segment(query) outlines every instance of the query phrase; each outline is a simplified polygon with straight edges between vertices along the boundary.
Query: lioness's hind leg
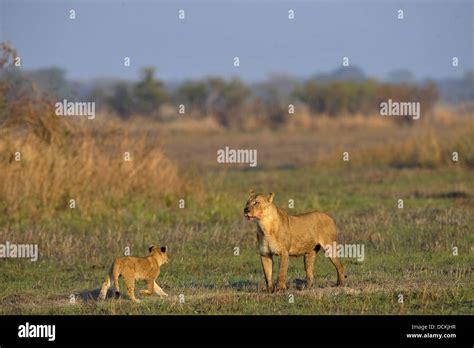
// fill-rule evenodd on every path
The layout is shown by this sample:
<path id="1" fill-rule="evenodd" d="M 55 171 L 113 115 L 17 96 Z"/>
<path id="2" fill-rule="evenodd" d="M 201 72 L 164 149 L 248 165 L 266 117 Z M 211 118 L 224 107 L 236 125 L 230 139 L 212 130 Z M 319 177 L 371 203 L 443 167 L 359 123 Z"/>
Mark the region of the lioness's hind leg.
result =
<path id="1" fill-rule="evenodd" d="M 307 288 L 312 288 L 314 283 L 314 262 L 316 253 L 312 251 L 304 255 L 304 262 L 306 274 L 307 284 Z"/>
<path id="2" fill-rule="evenodd" d="M 342 286 L 344 282 L 345 275 L 344 274 L 344 267 L 338 257 L 330 257 L 329 258 L 333 264 L 336 268 L 337 272 L 337 284 L 338 286 Z"/>

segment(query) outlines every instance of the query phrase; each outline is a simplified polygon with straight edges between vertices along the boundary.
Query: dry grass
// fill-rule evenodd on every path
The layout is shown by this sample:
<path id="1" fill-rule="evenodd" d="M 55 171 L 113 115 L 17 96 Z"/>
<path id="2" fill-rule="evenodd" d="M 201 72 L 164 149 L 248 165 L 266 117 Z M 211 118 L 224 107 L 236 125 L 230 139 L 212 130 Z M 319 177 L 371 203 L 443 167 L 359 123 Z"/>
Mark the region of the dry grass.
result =
<path id="1" fill-rule="evenodd" d="M 173 123 L 160 125 L 158 130 L 164 141 L 163 148 L 166 154 L 183 167 L 197 166 L 201 168 L 223 168 L 216 161 L 216 151 L 226 146 L 239 149 L 258 149 L 258 167 L 263 168 L 273 167 L 292 168 L 311 165 L 322 167 L 361 166 L 365 167 L 386 166 L 397 168 L 435 168 L 455 166 L 469 168 L 474 167 L 474 118 L 472 114 L 457 114 L 444 107 L 440 107 L 428 118 L 413 122 L 411 126 L 398 124 L 391 119 L 373 115 L 369 116 L 312 117 L 304 113 L 294 114 L 286 127 L 273 132 L 265 128 L 248 132 L 236 132 L 210 127 L 206 130 L 205 126 L 193 132 L 192 128 L 195 121 L 181 119 L 179 123 L 181 131 L 177 131 Z M 343 162 L 342 154 L 347 151 L 350 155 L 350 162 Z M 453 152 L 459 152 L 459 162 L 453 162 L 452 156 Z"/>
<path id="2" fill-rule="evenodd" d="M 341 164 L 342 153 L 348 151 L 350 156 L 349 164 L 355 166 L 366 166 L 387 165 L 398 168 L 412 167 L 429 168 L 435 168 L 457 164 L 467 167 L 474 167 L 474 128 L 470 127 L 459 131 L 451 137 L 447 138 L 435 131 L 424 131 L 417 135 L 415 134 L 405 139 L 390 139 L 388 136 L 386 142 L 366 145 L 361 147 L 355 151 L 342 147 L 333 152 L 321 157 L 319 163 L 324 164 Z M 458 152 L 458 161 L 453 161 L 453 153 Z"/>
<path id="3" fill-rule="evenodd" d="M 185 183 L 179 179 L 175 165 L 164 155 L 156 141 L 150 141 L 145 134 L 139 137 L 131 137 L 126 124 L 116 121 L 65 120 L 53 114 L 51 106 L 47 103 L 34 105 L 26 103 L 18 106 L 12 106 L 10 116 L 4 123 L 0 131 L 0 206 L 7 214 L 17 214 L 26 210 L 31 214 L 47 215 L 59 210 L 68 209 L 70 199 L 75 199 L 80 210 L 84 212 L 96 211 L 108 204 L 108 199 L 120 200 L 122 198 L 137 196 L 156 197 L 185 189 Z M 124 152 L 130 152 L 131 161 L 125 161 Z M 21 153 L 21 160 L 16 162 L 15 153 Z"/>

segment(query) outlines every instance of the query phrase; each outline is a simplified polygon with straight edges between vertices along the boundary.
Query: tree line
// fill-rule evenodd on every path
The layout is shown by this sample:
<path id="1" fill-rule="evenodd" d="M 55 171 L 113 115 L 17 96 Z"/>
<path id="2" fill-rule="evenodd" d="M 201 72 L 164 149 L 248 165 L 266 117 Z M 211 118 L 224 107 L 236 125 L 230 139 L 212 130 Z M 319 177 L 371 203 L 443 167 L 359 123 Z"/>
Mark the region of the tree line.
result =
<path id="1" fill-rule="evenodd" d="M 11 68 L 6 75 L 11 81 L 10 85 L 14 86 L 11 96 L 22 94 L 22 85 L 28 77 L 36 81 L 55 99 L 63 98 L 96 101 L 99 110 L 106 109 L 124 119 L 137 115 L 164 121 L 163 107 L 175 107 L 177 115 L 182 108 L 187 116 L 194 118 L 212 117 L 222 126 L 228 128 L 238 128 L 249 116 L 258 117 L 262 123 L 274 128 L 285 124 L 292 115 L 303 109 L 312 116 L 326 115 L 331 117 L 360 114 L 365 115 L 380 113 L 380 104 L 388 99 L 407 102 L 411 101 L 420 102 L 423 114 L 429 113 L 439 98 L 439 92 L 434 82 L 417 83 L 409 82 L 394 83 L 369 79 L 345 80 L 329 80 L 316 77 L 305 80 L 298 80 L 286 75 L 276 75 L 261 83 L 247 84 L 237 77 L 226 79 L 219 77 L 210 77 L 198 80 L 188 80 L 173 86 L 168 85 L 157 77 L 155 68 L 144 68 L 139 79 L 135 81 L 114 81 L 108 85 L 94 85 L 81 91 L 65 78 L 65 71 L 57 68 L 45 69 L 26 74 Z"/>

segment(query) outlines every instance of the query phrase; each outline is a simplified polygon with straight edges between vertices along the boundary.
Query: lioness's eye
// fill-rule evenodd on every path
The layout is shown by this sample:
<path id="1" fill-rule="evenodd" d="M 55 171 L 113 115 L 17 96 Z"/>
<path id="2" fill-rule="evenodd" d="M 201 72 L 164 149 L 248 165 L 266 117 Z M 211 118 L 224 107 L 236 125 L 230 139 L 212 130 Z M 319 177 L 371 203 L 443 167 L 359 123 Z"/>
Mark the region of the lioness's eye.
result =
<path id="1" fill-rule="evenodd" d="M 253 205 L 257 205 L 258 203 L 259 202 L 255 201 L 254 200 Z"/>

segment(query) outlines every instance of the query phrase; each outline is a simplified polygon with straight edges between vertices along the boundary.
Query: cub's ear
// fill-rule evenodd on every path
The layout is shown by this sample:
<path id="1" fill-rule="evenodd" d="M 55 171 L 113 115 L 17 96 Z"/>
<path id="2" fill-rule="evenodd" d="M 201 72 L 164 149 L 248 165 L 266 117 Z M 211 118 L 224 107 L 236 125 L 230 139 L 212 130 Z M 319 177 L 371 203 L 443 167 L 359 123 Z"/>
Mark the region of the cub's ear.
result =
<path id="1" fill-rule="evenodd" d="M 251 189 L 249 192 L 249 198 L 251 198 L 255 196 L 255 192 Z"/>
<path id="2" fill-rule="evenodd" d="M 272 191 L 271 193 L 268 194 L 267 198 L 269 203 L 272 203 L 273 199 L 275 195 Z"/>
<path id="3" fill-rule="evenodd" d="M 162 246 L 161 248 L 161 252 L 165 253 L 166 251 L 166 246 Z"/>
<path id="4" fill-rule="evenodd" d="M 148 252 L 151 252 L 153 248 L 153 245 L 149 246 L 148 250 L 150 251 Z"/>

